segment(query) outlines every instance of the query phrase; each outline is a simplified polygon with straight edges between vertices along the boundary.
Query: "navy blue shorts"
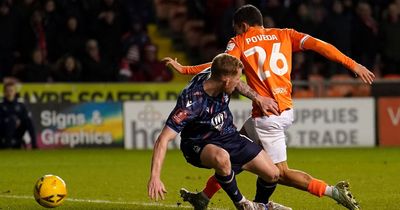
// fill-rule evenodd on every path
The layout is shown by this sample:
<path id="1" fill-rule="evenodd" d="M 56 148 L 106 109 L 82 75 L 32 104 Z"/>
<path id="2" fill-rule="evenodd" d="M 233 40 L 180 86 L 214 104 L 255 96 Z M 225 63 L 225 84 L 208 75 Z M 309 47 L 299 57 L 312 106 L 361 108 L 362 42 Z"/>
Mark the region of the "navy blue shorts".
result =
<path id="1" fill-rule="evenodd" d="M 232 169 L 236 174 L 240 173 L 242 170 L 242 166 L 247 163 L 253 159 L 259 154 L 262 149 L 259 145 L 253 142 L 248 138 L 243 136 L 236 132 L 236 133 L 227 137 L 227 138 L 215 140 L 198 140 L 182 139 L 181 141 L 180 148 L 187 162 L 197 167 L 204 168 L 209 168 L 201 165 L 200 155 L 204 147 L 208 144 L 212 144 L 220 147 L 224 149 L 229 153 Z"/>

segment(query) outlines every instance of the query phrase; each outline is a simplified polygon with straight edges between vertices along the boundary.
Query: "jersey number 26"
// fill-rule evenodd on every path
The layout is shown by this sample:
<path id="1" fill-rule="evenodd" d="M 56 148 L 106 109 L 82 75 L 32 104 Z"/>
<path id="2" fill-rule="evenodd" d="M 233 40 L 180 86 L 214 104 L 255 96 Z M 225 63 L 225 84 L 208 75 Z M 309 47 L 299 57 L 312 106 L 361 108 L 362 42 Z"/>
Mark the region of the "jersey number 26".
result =
<path id="1" fill-rule="evenodd" d="M 245 51 L 244 54 L 247 58 L 248 57 L 256 53 L 258 54 L 258 63 L 257 61 L 258 69 L 258 75 L 262 82 L 263 81 L 269 77 L 271 76 L 270 70 L 275 74 L 281 76 L 288 72 L 288 64 L 286 59 L 283 53 L 280 52 L 280 49 L 281 43 L 274 43 L 272 47 L 272 49 L 270 57 L 269 64 L 265 70 L 264 69 L 264 64 L 266 60 L 267 56 L 266 52 L 263 47 L 257 46 L 253 47 Z M 281 61 L 283 65 L 282 64 L 280 68 L 278 65 L 278 61 Z"/>

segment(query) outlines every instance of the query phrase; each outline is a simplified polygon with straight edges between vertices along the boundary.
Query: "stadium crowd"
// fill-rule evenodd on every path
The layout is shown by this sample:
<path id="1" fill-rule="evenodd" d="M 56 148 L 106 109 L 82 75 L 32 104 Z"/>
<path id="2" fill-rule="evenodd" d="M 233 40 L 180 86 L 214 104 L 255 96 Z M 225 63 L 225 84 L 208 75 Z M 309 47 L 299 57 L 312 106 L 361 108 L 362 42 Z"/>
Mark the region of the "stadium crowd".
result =
<path id="1" fill-rule="evenodd" d="M 89 0 L 85 1 L 71 0 L 0 0 L 0 72 L 1 78 L 13 76 L 24 82 L 81 82 L 142 81 L 169 81 L 173 75 L 156 59 L 157 46 L 153 45 L 146 31 L 146 24 L 153 22 L 152 7 L 152 1 Z"/>
<path id="2" fill-rule="evenodd" d="M 400 0 L 359 1 L 355 0 L 249 0 L 218 0 L 190 1 L 158 0 L 156 6 L 157 19 L 161 19 L 166 21 L 178 40 L 182 39 L 186 43 L 188 52 L 195 58 L 200 58 L 193 62 L 198 63 L 210 60 L 210 50 L 214 49 L 214 53 L 223 50 L 229 39 L 234 36 L 231 19 L 236 8 L 242 5 L 250 3 L 258 7 L 264 15 L 264 27 L 293 28 L 300 32 L 304 32 L 334 45 L 340 50 L 372 70 L 379 76 L 388 77 L 400 74 L 400 44 L 394 44 L 400 42 L 400 22 L 399 18 Z M 347 73 L 347 70 L 317 55 L 306 52 L 294 54 L 292 78 L 296 80 L 306 80 L 310 75 L 317 74 L 329 78 L 338 73 Z M 167 12 L 163 9 L 169 7 L 176 12 Z"/>
<path id="3" fill-rule="evenodd" d="M 0 0 L 0 78 L 12 76 L 24 82 L 111 82 L 119 81 L 144 82 L 169 82 L 173 76 L 172 72 L 164 67 L 157 57 L 158 46 L 153 43 L 146 29 L 148 24 L 157 24 L 159 31 L 173 40 L 174 48 L 186 52 L 193 64 L 209 61 L 218 53 L 223 52 L 227 42 L 234 34 L 232 28 L 232 16 L 236 8 L 247 3 L 257 6 L 263 13 L 265 27 L 289 27 L 327 41 L 371 70 L 379 77 L 400 77 L 400 19 L 400 0 L 359 1 L 355 0 L 226 0 L 145 0 L 139 1 L 123 0 Z M 347 75 L 347 70 L 313 53 L 301 52 L 294 55 L 292 76 L 293 80 L 307 80 L 316 75 L 324 79 L 333 78 L 338 74 Z"/>

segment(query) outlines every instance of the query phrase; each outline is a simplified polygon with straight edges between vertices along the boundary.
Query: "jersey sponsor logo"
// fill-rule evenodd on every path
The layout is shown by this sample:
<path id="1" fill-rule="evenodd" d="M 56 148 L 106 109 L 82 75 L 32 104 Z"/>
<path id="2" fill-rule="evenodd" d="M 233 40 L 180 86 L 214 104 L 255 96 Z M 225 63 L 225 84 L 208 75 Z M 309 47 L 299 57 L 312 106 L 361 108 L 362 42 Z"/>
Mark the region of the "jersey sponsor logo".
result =
<path id="1" fill-rule="evenodd" d="M 178 109 L 172 117 L 172 120 L 177 124 L 179 124 L 189 116 L 189 111 L 187 110 L 182 109 Z"/>
<path id="2" fill-rule="evenodd" d="M 260 35 L 253 36 L 249 38 L 246 38 L 246 42 L 247 44 L 251 43 L 255 43 L 261 41 L 265 41 L 278 40 L 276 36 L 277 35 L 270 35 L 258 34 Z"/>
<path id="3" fill-rule="evenodd" d="M 278 87 L 274 89 L 273 88 L 273 93 L 274 95 L 281 94 L 286 94 L 287 92 L 287 88 L 285 87 Z"/>
<path id="4" fill-rule="evenodd" d="M 222 127 L 224 123 L 224 113 L 219 113 L 219 114 L 212 118 L 211 121 L 211 125 L 216 129 L 219 131 L 221 131 Z"/>
<path id="5" fill-rule="evenodd" d="M 234 49 L 235 45 L 235 43 L 231 42 L 229 43 L 228 44 L 225 52 L 228 52 Z"/>

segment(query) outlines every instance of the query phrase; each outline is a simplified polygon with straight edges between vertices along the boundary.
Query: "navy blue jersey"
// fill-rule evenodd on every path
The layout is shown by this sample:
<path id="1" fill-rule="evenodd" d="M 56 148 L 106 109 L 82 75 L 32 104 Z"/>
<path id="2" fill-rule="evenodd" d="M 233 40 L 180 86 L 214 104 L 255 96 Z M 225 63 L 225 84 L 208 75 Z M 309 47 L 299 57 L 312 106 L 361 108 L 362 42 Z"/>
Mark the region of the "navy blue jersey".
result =
<path id="1" fill-rule="evenodd" d="M 182 140 L 188 139 L 195 140 L 213 140 L 224 139 L 237 132 L 236 128 L 233 123 L 233 116 L 228 107 L 230 99 L 230 95 L 223 93 L 216 97 L 211 97 L 204 91 L 203 82 L 207 80 L 210 77 L 211 73 L 210 69 L 207 69 L 196 75 L 178 97 L 177 103 L 167 120 L 166 125 L 178 133 L 181 132 L 181 136 Z"/>

